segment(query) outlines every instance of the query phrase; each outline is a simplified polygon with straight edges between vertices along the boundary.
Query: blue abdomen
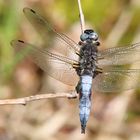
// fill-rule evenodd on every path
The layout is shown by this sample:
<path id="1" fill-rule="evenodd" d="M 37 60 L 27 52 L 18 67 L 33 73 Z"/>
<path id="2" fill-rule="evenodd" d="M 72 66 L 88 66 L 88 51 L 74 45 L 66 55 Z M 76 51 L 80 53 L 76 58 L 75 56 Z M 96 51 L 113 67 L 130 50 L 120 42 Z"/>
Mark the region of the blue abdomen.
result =
<path id="1" fill-rule="evenodd" d="M 91 102 L 91 95 L 92 81 L 92 77 L 88 75 L 83 75 L 85 76 L 81 76 L 81 89 L 80 98 L 80 102 L 79 107 L 80 111 L 79 116 L 80 114 L 81 127 L 82 131 L 80 132 L 85 133 L 86 124 L 88 120 L 90 114 Z"/>

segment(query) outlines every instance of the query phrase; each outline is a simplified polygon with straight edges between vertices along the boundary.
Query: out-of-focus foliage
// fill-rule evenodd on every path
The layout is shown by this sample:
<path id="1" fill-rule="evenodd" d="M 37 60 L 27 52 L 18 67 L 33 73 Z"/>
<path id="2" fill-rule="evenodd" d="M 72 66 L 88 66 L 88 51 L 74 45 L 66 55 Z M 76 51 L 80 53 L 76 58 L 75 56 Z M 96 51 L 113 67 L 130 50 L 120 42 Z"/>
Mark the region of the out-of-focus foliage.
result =
<path id="1" fill-rule="evenodd" d="M 12 1 L 6 2 L 3 1 L 0 6 L 0 59 L 0 70 L 1 80 L 5 80 L 2 78 L 8 78 L 8 77 L 12 70 L 14 66 L 13 63 L 13 50 L 10 45 L 9 43 L 18 32 L 18 28 L 19 24 L 20 14 L 18 14 L 18 8 L 17 10 L 18 5 L 18 1 L 16 1 L 13 3 Z"/>

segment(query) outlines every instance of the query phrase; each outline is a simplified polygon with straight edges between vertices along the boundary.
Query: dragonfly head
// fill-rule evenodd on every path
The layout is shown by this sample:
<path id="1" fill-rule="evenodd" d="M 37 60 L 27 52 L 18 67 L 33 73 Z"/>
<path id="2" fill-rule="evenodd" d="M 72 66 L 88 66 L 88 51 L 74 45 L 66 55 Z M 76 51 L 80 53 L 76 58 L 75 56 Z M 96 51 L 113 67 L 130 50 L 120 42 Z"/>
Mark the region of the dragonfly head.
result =
<path id="1" fill-rule="evenodd" d="M 98 39 L 98 35 L 95 31 L 94 33 L 94 30 L 90 29 L 88 29 L 83 32 L 85 33 L 82 33 L 80 37 L 81 41 L 83 41 L 90 42 L 88 41 L 92 42 L 93 40 L 95 43 Z"/>

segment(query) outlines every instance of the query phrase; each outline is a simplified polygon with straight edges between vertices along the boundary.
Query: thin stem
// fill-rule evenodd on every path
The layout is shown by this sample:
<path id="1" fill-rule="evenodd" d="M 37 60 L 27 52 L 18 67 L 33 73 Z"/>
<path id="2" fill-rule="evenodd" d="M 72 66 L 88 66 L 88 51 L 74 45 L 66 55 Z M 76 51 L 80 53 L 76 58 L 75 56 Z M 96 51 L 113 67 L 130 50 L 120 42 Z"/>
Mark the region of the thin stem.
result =
<path id="1" fill-rule="evenodd" d="M 68 99 L 72 98 L 70 99 L 75 98 L 78 96 L 78 95 L 74 93 L 70 94 L 71 93 L 65 94 L 67 93 L 60 93 L 56 94 L 40 94 L 32 96 L 25 97 L 21 98 L 13 99 L 6 99 L 0 100 L 0 105 L 25 105 L 30 102 L 38 100 L 46 99 L 53 98 L 70 98 Z"/>
<path id="2" fill-rule="evenodd" d="M 85 25 L 84 16 L 81 5 L 81 0 L 78 0 L 79 12 L 80 21 L 81 27 L 81 32 L 84 33 Z"/>

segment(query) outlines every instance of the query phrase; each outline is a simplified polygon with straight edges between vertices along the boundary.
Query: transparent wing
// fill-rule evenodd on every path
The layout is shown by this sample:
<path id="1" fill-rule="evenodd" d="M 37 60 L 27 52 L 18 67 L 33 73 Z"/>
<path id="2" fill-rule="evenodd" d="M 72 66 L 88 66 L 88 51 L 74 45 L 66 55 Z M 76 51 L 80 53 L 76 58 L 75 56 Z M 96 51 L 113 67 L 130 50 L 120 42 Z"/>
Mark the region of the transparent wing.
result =
<path id="1" fill-rule="evenodd" d="M 96 76 L 94 80 L 93 78 L 93 90 L 101 92 L 115 92 L 132 89 L 138 87 L 137 80 L 138 82 L 138 78 L 140 74 L 140 70 L 138 69 L 133 69 L 123 70 L 119 69 L 115 69 L 113 70 L 105 71 L 102 73 Z"/>
<path id="2" fill-rule="evenodd" d="M 76 61 L 61 55 L 53 53 L 50 52 L 45 49 L 42 49 L 37 47 L 33 45 L 20 40 L 13 40 L 11 43 L 12 46 L 20 53 L 25 56 L 31 56 L 33 61 L 34 62 L 43 70 L 49 74 L 47 75 L 49 75 L 58 80 L 62 82 L 71 86 L 73 86 L 77 84 L 79 78 L 76 73 L 75 68 L 74 70 L 73 65 L 79 63 Z"/>
<path id="3" fill-rule="evenodd" d="M 63 44 L 64 42 L 66 46 L 64 46 L 68 48 L 66 49 L 70 49 L 74 51 L 76 53 L 74 54 L 79 53 L 80 48 L 78 44 L 76 43 L 71 39 L 65 35 L 60 33 L 56 32 L 56 30 L 52 28 L 52 27 L 46 20 L 33 10 L 29 8 L 24 8 L 23 11 L 28 20 L 29 20 L 36 30 L 37 30 L 46 42 L 46 40 L 50 41 L 50 38 L 48 37 L 48 33 L 50 37 L 53 34 L 57 36 L 58 40 L 63 42 Z"/>
<path id="4" fill-rule="evenodd" d="M 98 65 L 100 66 L 115 65 L 120 65 L 129 64 L 137 61 L 140 60 L 140 42 L 135 44 L 129 45 L 125 47 L 112 48 L 101 51 L 99 51 L 98 56 Z"/>

